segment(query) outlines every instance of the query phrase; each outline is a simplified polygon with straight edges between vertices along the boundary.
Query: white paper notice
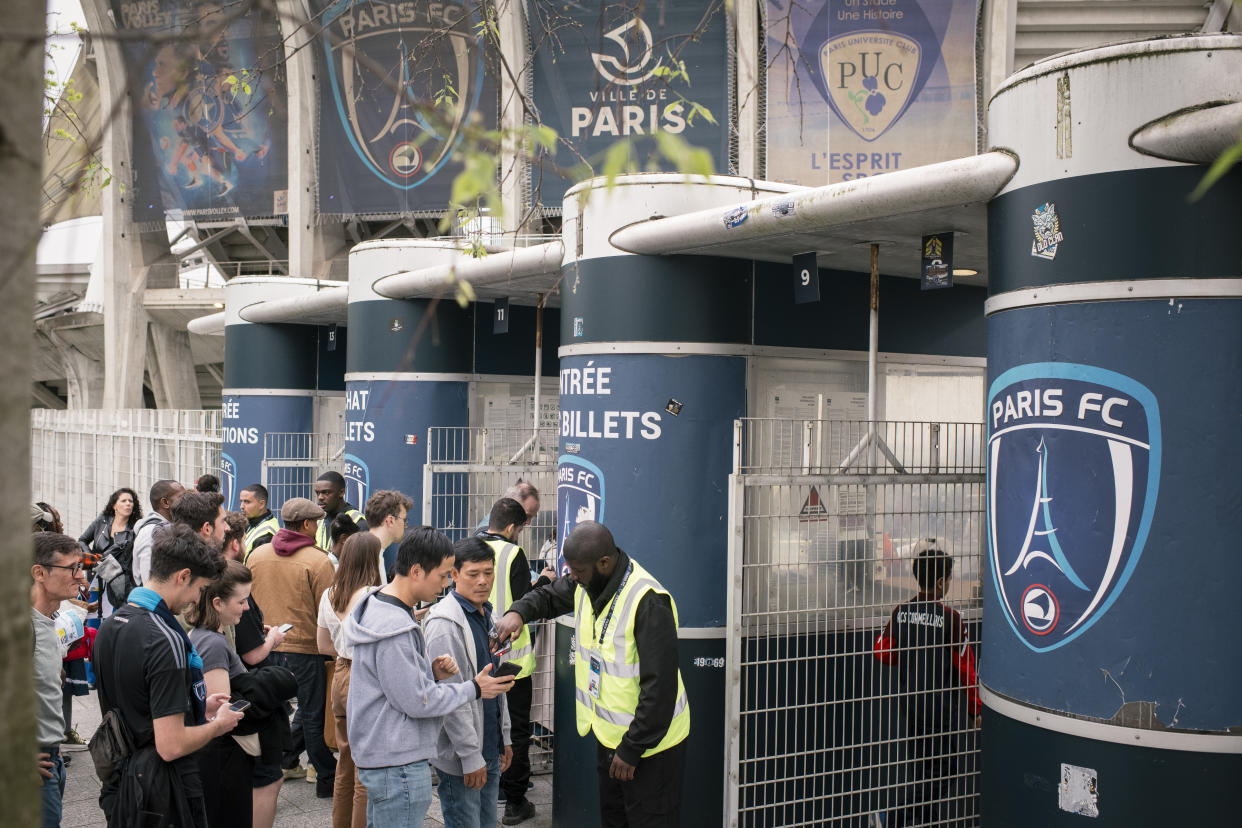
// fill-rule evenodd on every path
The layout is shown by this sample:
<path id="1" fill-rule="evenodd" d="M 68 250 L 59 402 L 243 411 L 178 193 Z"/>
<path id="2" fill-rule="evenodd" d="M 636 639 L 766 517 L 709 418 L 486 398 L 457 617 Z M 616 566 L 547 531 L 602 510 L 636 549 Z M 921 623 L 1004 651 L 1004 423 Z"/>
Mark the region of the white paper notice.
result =
<path id="1" fill-rule="evenodd" d="M 1061 779 L 1059 789 L 1059 808 L 1067 812 L 1090 817 L 1099 817 L 1098 802 L 1097 772 L 1093 769 L 1062 763 L 1061 768 Z"/>

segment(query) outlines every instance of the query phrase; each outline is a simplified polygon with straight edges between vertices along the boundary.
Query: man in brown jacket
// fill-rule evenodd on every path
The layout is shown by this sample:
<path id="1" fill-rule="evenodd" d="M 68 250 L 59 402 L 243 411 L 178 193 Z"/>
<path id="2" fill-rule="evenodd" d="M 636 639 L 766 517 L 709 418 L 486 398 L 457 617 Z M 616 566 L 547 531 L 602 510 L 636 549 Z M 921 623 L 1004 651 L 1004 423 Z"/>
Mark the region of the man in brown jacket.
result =
<path id="1" fill-rule="evenodd" d="M 323 731 L 326 691 L 324 657 L 319 654 L 316 639 L 318 605 L 322 594 L 334 581 L 334 569 L 326 552 L 314 545 L 318 522 L 326 513 L 306 498 L 294 498 L 284 502 L 281 514 L 284 526 L 269 543 L 254 549 L 246 562 L 253 574 L 252 594 L 263 608 L 265 622 L 273 626 L 291 624 L 283 642 L 270 654 L 270 662 L 293 671 L 298 685 L 298 709 L 292 724 L 293 746 L 282 762 L 286 778 L 301 776 L 299 758 L 304 748 L 316 775 L 316 793 L 319 798 L 332 798 L 336 761 L 324 741 Z"/>

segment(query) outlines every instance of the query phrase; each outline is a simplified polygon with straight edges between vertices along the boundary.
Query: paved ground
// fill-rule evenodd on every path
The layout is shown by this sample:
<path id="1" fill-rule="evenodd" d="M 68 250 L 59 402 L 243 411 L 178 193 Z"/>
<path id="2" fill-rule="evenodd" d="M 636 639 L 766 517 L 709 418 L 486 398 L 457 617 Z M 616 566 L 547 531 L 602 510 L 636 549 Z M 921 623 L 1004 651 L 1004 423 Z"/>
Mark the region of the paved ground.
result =
<path id="1" fill-rule="evenodd" d="M 68 774 L 62 828 L 106 828 L 106 822 L 98 805 L 99 783 L 88 753 L 82 751 L 68 754 L 71 758 Z M 332 799 L 316 799 L 314 785 L 301 780 L 289 780 L 282 786 L 275 828 L 330 828 Z M 551 828 L 552 790 L 550 775 L 534 776 L 535 786 L 529 797 L 538 810 L 536 817 L 522 824 L 523 828 Z M 74 723 L 79 733 L 88 739 L 98 726 L 100 715 L 96 698 L 94 692 L 90 696 L 74 698 Z M 440 828 L 443 824 L 437 797 L 424 824 L 426 828 Z M 240 826 L 227 826 L 223 828 L 244 828 Z"/>

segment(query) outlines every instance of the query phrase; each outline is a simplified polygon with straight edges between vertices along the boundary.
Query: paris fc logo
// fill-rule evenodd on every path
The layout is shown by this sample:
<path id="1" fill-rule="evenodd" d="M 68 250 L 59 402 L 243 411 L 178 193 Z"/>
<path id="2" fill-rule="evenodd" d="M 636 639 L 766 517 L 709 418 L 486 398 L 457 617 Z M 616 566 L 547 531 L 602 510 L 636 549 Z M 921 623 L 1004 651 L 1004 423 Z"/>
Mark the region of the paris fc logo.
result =
<path id="1" fill-rule="evenodd" d="M 1033 363 L 1009 369 L 991 383 L 988 406 L 988 563 L 1004 615 L 1016 635 L 1035 652 L 1051 651 L 1083 634 L 1105 613 L 1123 591 L 1141 557 L 1156 505 L 1161 457 L 1160 413 L 1154 395 L 1143 385 L 1123 375 L 1097 367 L 1066 363 Z"/>
<path id="2" fill-rule="evenodd" d="M 604 522 L 604 474 L 597 465 L 578 456 L 566 454 L 560 456 L 558 463 L 558 523 L 557 532 L 558 554 L 558 572 L 565 575 L 568 571 L 561 551 L 566 538 L 578 523 L 585 521 Z"/>

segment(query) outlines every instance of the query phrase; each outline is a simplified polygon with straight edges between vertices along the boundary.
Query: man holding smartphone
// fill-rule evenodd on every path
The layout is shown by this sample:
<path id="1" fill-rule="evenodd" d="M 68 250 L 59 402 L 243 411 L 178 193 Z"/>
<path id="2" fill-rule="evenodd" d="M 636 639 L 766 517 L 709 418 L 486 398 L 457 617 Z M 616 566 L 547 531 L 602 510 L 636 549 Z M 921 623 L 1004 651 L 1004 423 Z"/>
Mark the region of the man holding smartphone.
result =
<path id="1" fill-rule="evenodd" d="M 513 754 L 510 736 L 510 725 L 505 697 L 475 700 L 445 716 L 437 741 L 437 752 L 430 762 L 440 775 L 440 801 L 446 828 L 493 828 L 497 821 L 497 797 L 501 774 L 509 767 Z M 432 607 L 425 622 L 429 651 L 448 653 L 469 677 L 490 663 L 496 676 L 500 675 L 491 653 L 492 605 L 489 600 L 495 576 L 495 556 L 490 546 L 477 536 L 461 540 L 454 546 L 453 592 Z M 463 682 L 463 671 L 445 681 Z M 514 665 L 514 676 L 521 667 Z"/>

